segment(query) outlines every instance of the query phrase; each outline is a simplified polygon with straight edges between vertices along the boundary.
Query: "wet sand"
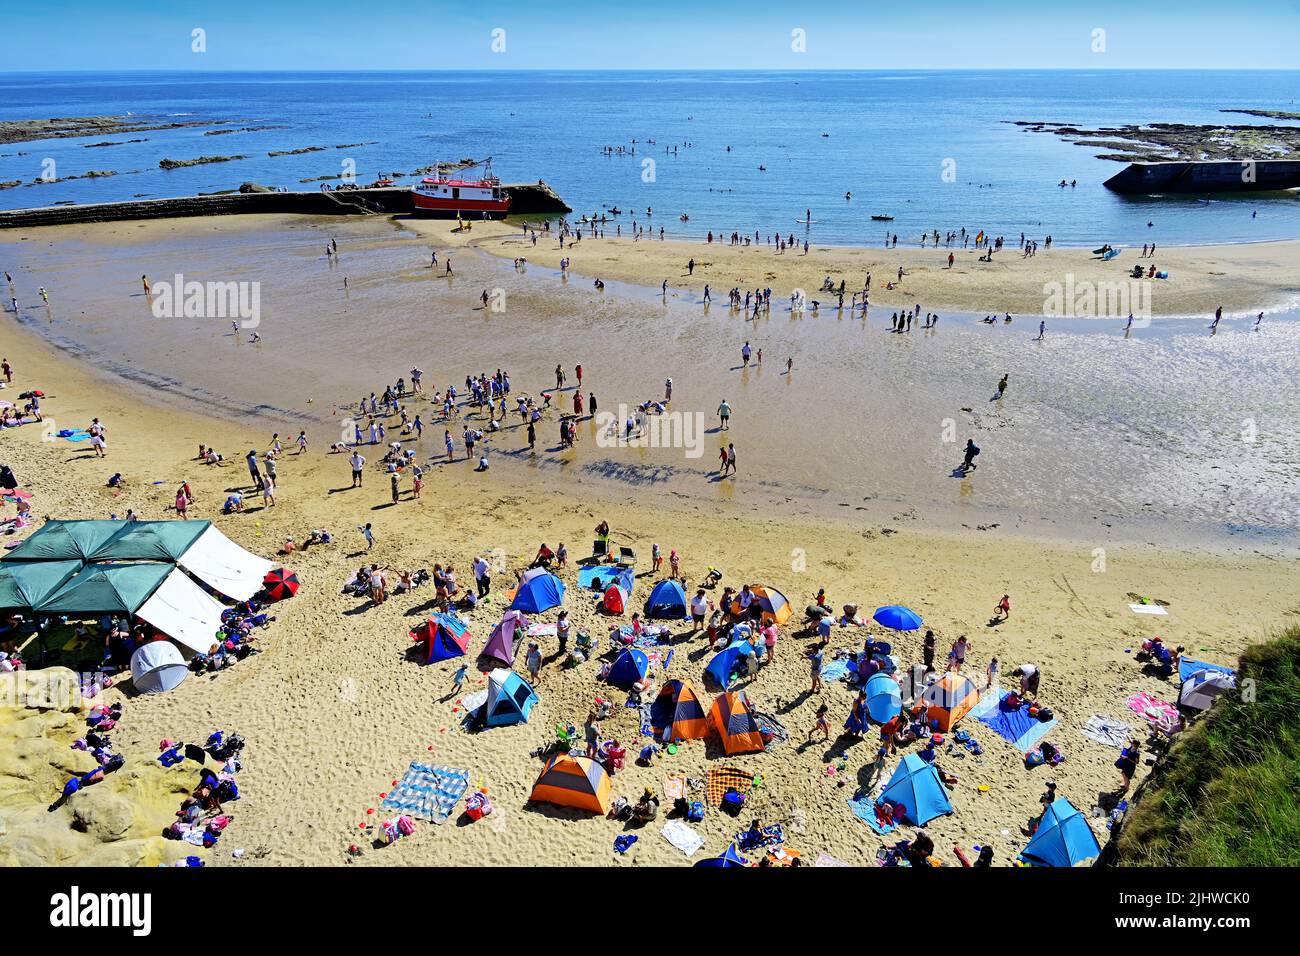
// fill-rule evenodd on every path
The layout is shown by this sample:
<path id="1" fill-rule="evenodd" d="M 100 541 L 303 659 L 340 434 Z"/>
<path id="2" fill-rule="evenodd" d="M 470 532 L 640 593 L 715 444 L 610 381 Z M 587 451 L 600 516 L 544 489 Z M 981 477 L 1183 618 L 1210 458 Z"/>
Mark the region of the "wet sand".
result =
<path id="1" fill-rule="evenodd" d="M 973 315 L 945 313 L 935 329 L 891 334 L 888 311 L 874 305 L 867 320 L 830 308 L 792 313 L 787 293 L 814 257 L 712 247 L 740 259 L 766 256 L 778 269 L 771 310 L 754 322 L 728 308 L 721 282 L 706 310 L 695 287 L 652 288 L 609 280 L 603 293 L 592 288 L 592 274 L 647 276 L 661 244 L 583 240 L 567 279 L 545 263 L 559 254 L 549 239 L 525 250 L 496 223 L 453 235 L 447 223 L 246 218 L 117 224 L 80 231 L 36 230 L 26 243 L 5 235 L 0 248 L 19 256 L 18 285 L 51 289 L 51 305 L 23 308 L 23 324 L 143 394 L 288 433 L 305 426 L 318 446 L 338 439 L 357 400 L 420 365 L 430 386 L 462 385 L 466 371 L 508 369 L 516 394 L 554 387 L 554 365 L 563 364 L 571 381 L 555 403 L 568 411 L 576 363 L 606 413 L 664 396 L 663 379 L 674 378 L 672 412 L 684 415 L 698 441 L 691 448 L 611 447 L 594 420 L 583 421 L 577 449 L 560 450 L 554 410 L 538 429 L 538 454 L 529 456 L 516 414 L 492 440 L 493 470 L 479 485 L 577 491 L 615 501 L 695 503 L 723 514 L 801 516 L 947 531 L 994 525 L 1032 534 L 1095 541 L 1293 544 L 1300 521 L 1289 504 L 1300 490 L 1300 443 L 1290 423 L 1300 414 L 1299 322 L 1272 316 L 1257 334 L 1248 320 L 1227 320 L 1213 337 L 1202 320 L 1159 319 L 1125 337 L 1120 321 L 1052 320 L 1042 342 L 1031 318 L 987 327 Z M 140 273 L 158 282 L 179 272 L 187 279 L 252 280 L 261 285 L 261 343 L 219 319 L 157 319 L 139 289 Z M 442 453 L 443 425 L 428 403 L 416 403 L 426 426 L 421 457 Z M 728 441 L 736 444 L 740 477 L 716 480 L 717 449 Z M 954 474 L 968 437 L 983 449 L 973 474 Z M 502 254 L 527 254 L 526 268 L 460 245 L 467 241 Z M 723 398 L 734 408 L 730 431 L 720 433 L 715 412 Z M 763 365 L 742 366 L 743 342 L 763 352 Z M 343 254 L 335 264 L 323 254 L 329 237 L 338 236 Z M 1005 398 L 992 400 L 1002 374 L 1011 377 Z M 441 250 L 438 269 L 428 268 L 430 248 Z M 449 423 L 458 447 L 462 422 Z"/>

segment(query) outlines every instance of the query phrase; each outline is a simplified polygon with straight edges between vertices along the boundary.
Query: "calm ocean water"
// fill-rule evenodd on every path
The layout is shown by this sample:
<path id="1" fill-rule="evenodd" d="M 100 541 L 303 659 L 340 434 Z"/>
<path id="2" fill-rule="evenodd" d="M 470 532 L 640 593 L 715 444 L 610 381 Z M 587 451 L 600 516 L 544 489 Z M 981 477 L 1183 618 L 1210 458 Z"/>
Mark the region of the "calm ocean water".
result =
<path id="1" fill-rule="evenodd" d="M 0 74 L 0 118 L 131 114 L 148 121 L 229 121 L 229 126 L 278 125 L 284 128 L 205 137 L 216 125 L 106 137 L 38 141 L 0 147 L 0 181 L 37 179 L 51 158 L 60 177 L 113 169 L 118 176 L 0 190 L 0 209 L 182 195 L 237 187 L 243 180 L 310 190 L 300 179 L 341 173 L 344 159 L 354 160 L 359 181 L 444 160 L 491 155 L 503 181 L 548 180 L 579 213 L 618 206 L 670 232 L 799 230 L 794 220 L 812 209 L 814 242 L 880 244 L 887 228 L 868 219 L 872 213 L 893 214 L 890 230 L 909 238 L 926 229 L 984 229 L 1003 234 L 1051 235 L 1063 244 L 1122 242 L 1202 243 L 1300 237 L 1300 198 L 1273 194 L 1203 203 L 1179 197 L 1133 200 L 1113 195 L 1100 185 L 1122 165 L 1093 157 L 1101 149 L 1079 146 L 1011 125 L 1015 120 L 1056 120 L 1082 125 L 1163 122 L 1269 122 L 1220 112 L 1224 107 L 1298 109 L 1300 72 L 887 72 L 851 73 L 584 73 L 126 73 Z M 240 161 L 169 171 L 157 168 L 160 158 L 247 155 Z M 370 144 L 277 158 L 267 152 L 362 142 Z M 87 150 L 86 143 L 138 138 L 148 141 Z M 636 154 L 604 156 L 602 146 L 633 146 Z M 653 182 L 645 181 L 643 160 L 655 160 Z M 955 163 L 953 182 L 942 179 L 946 160 Z M 1075 189 L 1057 188 L 1062 179 L 1079 181 Z"/>

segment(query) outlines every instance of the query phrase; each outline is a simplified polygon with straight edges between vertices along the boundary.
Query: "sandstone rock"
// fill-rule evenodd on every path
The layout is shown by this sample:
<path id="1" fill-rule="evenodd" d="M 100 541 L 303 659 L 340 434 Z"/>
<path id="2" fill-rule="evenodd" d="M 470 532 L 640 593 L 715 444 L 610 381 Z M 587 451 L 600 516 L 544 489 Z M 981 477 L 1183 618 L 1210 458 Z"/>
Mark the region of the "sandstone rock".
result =
<path id="1" fill-rule="evenodd" d="M 74 796 L 71 802 L 75 828 L 88 834 L 101 842 L 112 842 L 124 838 L 130 831 L 135 821 L 133 807 L 127 798 L 113 793 L 101 784 L 83 791 Z"/>

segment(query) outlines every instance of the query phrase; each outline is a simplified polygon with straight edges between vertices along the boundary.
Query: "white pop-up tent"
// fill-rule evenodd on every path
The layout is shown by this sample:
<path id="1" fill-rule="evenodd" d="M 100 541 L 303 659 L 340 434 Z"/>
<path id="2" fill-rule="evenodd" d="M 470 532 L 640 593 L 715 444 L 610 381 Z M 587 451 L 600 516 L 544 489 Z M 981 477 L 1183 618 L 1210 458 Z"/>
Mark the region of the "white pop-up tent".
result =
<path id="1" fill-rule="evenodd" d="M 275 566 L 272 562 L 254 555 L 233 542 L 214 526 L 209 526 L 181 556 L 177 564 L 219 593 L 238 601 L 247 601 L 261 589 L 265 575 Z"/>
<path id="2" fill-rule="evenodd" d="M 188 675 L 188 668 L 180 652 L 175 645 L 167 641 L 155 641 L 143 645 L 136 649 L 130 662 L 134 688 L 139 692 L 149 694 L 166 692 L 180 685 Z"/>
<path id="3" fill-rule="evenodd" d="M 207 654 L 220 639 L 217 634 L 221 627 L 224 606 L 178 569 L 174 568 L 149 598 L 136 612 L 137 616 L 192 651 Z"/>

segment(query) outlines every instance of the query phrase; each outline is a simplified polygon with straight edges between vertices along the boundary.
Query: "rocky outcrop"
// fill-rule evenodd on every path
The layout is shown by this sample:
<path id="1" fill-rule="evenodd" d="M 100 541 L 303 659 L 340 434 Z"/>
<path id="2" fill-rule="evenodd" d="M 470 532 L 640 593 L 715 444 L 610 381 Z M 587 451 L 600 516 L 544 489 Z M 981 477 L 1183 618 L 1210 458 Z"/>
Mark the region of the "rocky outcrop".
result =
<path id="1" fill-rule="evenodd" d="M 245 155 L 234 155 L 230 156 L 203 156 L 192 159 L 178 160 L 167 158 L 160 160 L 158 166 L 163 169 L 172 169 L 227 162 L 246 159 Z"/>

